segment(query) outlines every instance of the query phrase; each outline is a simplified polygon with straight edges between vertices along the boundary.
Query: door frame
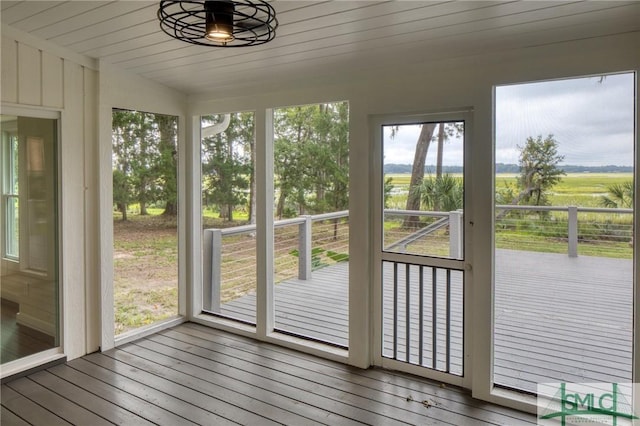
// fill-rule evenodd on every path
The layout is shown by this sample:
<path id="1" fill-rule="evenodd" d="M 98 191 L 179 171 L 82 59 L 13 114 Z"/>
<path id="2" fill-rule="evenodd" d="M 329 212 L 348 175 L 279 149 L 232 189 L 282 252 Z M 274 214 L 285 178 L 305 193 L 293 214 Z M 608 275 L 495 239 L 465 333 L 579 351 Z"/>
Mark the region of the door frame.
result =
<path id="1" fill-rule="evenodd" d="M 65 306 L 70 306 L 73 292 L 69 290 L 71 285 L 65 278 L 65 264 L 71 262 L 72 257 L 64 257 L 63 246 L 68 243 L 63 232 L 65 221 L 62 213 L 69 193 L 64 191 L 63 184 L 67 177 L 63 164 L 64 160 L 63 153 L 65 149 L 63 142 L 63 127 L 64 115 L 62 111 L 55 109 L 8 104 L 2 103 L 2 114 L 33 118 L 55 120 L 56 124 L 55 134 L 56 138 L 56 145 L 54 149 L 54 158 L 56 162 L 56 181 L 55 185 L 56 197 L 54 201 L 56 212 L 55 222 L 56 226 L 54 243 L 58 252 L 57 257 L 53 266 L 55 270 L 53 278 L 57 279 L 57 312 L 56 319 L 57 343 L 55 347 L 2 364 L 0 370 L 0 378 L 5 378 L 44 364 L 62 359 L 69 351 L 70 340 L 67 336 L 73 333 L 66 324 L 77 319 Z M 22 265 L 23 260 L 19 259 L 17 264 Z"/>
<path id="2" fill-rule="evenodd" d="M 404 372 L 466 388 L 471 388 L 472 367 L 472 314 L 471 303 L 467 297 L 463 307 L 463 375 L 459 376 L 383 357 L 382 353 L 383 335 L 382 264 L 384 260 L 396 260 L 402 262 L 423 264 L 429 266 L 461 270 L 460 265 L 463 265 L 463 291 L 466 296 L 471 294 L 472 284 L 472 254 L 471 247 L 472 237 L 473 211 L 470 194 L 470 175 L 473 122 L 473 108 L 461 108 L 444 111 L 397 114 L 382 114 L 369 117 L 369 126 L 371 134 L 372 172 L 371 196 L 373 208 L 371 226 L 371 240 L 373 244 L 372 257 L 372 308 L 372 335 L 372 356 L 374 365 Z M 459 260 L 390 253 L 383 254 L 382 245 L 383 210 L 384 206 L 383 193 L 384 178 L 383 165 L 383 144 L 381 127 L 385 125 L 404 124 L 412 124 L 443 121 L 464 121 L 464 189 L 464 260 Z"/>

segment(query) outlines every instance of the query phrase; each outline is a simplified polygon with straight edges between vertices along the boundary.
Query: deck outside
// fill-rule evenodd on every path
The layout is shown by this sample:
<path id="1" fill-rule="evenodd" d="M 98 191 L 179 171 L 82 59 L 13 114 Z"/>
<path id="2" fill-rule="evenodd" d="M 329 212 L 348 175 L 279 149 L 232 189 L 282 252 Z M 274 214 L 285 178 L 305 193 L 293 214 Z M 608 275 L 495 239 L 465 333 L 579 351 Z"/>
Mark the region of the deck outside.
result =
<path id="1" fill-rule="evenodd" d="M 632 261 L 628 260 L 583 256 L 571 258 L 566 255 L 506 250 L 498 250 L 496 263 L 502 267 L 496 271 L 494 317 L 495 342 L 494 353 L 494 381 L 500 385 L 535 392 L 537 382 L 630 382 L 632 361 Z M 348 346 L 348 264 L 344 263 L 314 271 L 312 280 L 306 281 L 295 279 L 278 284 L 275 290 L 276 324 L 278 328 L 342 345 Z M 222 306 L 222 313 L 254 320 L 255 295 L 248 295 Z M 458 344 L 462 335 L 460 315 L 454 316 L 451 323 L 453 344 Z M 453 292 L 452 299 L 460 300 L 461 294 Z M 392 344 L 389 339 L 385 339 L 385 350 Z M 534 271 L 537 279 L 531 279 Z"/>

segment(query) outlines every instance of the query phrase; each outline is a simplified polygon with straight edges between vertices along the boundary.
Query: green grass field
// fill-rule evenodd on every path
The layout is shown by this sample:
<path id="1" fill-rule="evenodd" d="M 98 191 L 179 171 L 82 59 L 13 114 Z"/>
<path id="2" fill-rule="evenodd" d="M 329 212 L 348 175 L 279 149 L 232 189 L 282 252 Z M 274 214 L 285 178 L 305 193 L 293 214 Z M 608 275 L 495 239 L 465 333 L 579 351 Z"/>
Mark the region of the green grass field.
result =
<path id="1" fill-rule="evenodd" d="M 600 207 L 599 201 L 601 196 L 606 195 L 608 185 L 619 184 L 633 179 L 633 173 L 572 173 L 562 177 L 561 181 L 551 190 L 551 201 L 554 206 L 565 206 Z M 391 177 L 394 188 L 394 194 L 392 198 L 394 204 L 401 203 L 407 196 L 401 193 L 408 191 L 411 174 L 388 174 L 384 177 Z M 495 186 L 497 190 L 516 183 L 517 174 L 498 174 L 495 178 Z M 452 175 L 456 177 L 462 177 L 461 173 Z M 404 207 L 391 207 L 395 209 Z"/>
<path id="2" fill-rule="evenodd" d="M 496 247 L 544 252 L 567 253 L 567 213 L 553 212 L 545 216 L 536 214 L 522 215 L 510 215 L 497 221 L 495 235 Z M 630 242 L 632 226 L 632 216 L 627 214 L 580 213 L 578 219 L 579 255 L 599 256 L 630 259 L 633 255 L 633 248 Z M 565 176 L 552 190 L 549 198 L 553 206 L 601 207 L 601 198 L 608 194 L 608 186 L 629 181 L 634 177 L 631 173 L 573 173 Z M 389 209 L 404 209 L 410 180 L 410 174 L 389 174 L 392 180 L 393 190 L 387 202 Z M 515 186 L 517 181 L 517 174 L 498 174 L 495 179 L 495 185 L 498 190 L 508 185 Z M 385 224 L 385 232 L 398 233 L 402 222 L 391 220 Z"/>

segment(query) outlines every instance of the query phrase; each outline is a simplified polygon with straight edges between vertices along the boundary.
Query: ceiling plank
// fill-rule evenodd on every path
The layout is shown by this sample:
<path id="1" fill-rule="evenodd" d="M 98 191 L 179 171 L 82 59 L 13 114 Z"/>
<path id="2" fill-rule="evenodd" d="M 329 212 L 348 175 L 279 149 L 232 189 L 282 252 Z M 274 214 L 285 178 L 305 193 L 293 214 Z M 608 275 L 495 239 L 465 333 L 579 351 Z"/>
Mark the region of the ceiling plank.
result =
<path id="1" fill-rule="evenodd" d="M 2 22 L 11 25 L 15 25 L 28 18 L 34 15 L 45 11 L 55 7 L 59 4 L 59 2 L 47 1 L 49 2 L 33 1 L 22 1 L 24 2 L 15 3 L 6 9 L 2 8 Z"/>
<path id="2" fill-rule="evenodd" d="M 135 73 L 186 93 L 199 93 L 203 88 L 194 75 L 216 75 L 207 82 L 206 91 L 232 93 L 233 88 L 245 93 L 250 88 L 259 89 L 265 85 L 286 88 L 288 83 L 309 84 L 308 80 L 329 81 L 349 75 L 356 79 L 362 73 L 392 71 L 439 60 L 555 43 L 640 30 L 640 2 L 634 1 L 394 1 L 273 1 L 280 24 L 276 39 L 266 45 L 239 49 L 221 49 L 190 45 L 176 40 L 161 32 L 157 18 L 158 1 L 139 0 L 135 1 L 9 1 L 1 0 L 3 33 L 21 35 L 26 40 L 39 40 L 97 65 L 95 58 L 111 64 L 118 69 Z"/>
<path id="3" fill-rule="evenodd" d="M 354 58 L 350 51 L 325 56 L 317 55 L 307 55 L 303 52 L 286 57 L 282 61 L 267 65 L 261 63 L 260 72 L 262 85 L 286 81 L 278 76 L 286 75 L 288 79 L 295 75 L 303 75 L 307 79 L 313 79 L 315 75 L 319 75 L 319 67 L 332 66 L 344 73 L 350 70 L 368 70 L 393 66 L 397 69 L 402 69 L 414 63 L 421 63 L 433 56 L 440 58 L 451 58 L 472 55 L 478 52 L 497 52 L 525 46 L 556 43 L 583 38 L 587 38 L 591 35 L 603 36 L 637 30 L 637 15 L 630 13 L 624 18 L 616 19 L 615 25 L 610 21 L 601 22 L 597 19 L 591 22 L 584 22 L 574 25 L 556 25 L 541 32 L 537 31 L 523 32 L 511 27 L 505 27 L 505 31 L 486 38 L 477 37 L 471 38 L 461 36 L 448 39 L 433 40 L 423 46 L 421 51 L 409 45 L 396 49 L 373 50 L 368 54 Z M 241 66 L 241 67 L 223 67 L 220 72 L 216 73 L 217 79 L 207 86 L 208 90 L 220 89 L 218 82 L 231 82 L 237 87 L 244 85 L 252 85 L 252 78 L 255 79 L 254 67 Z M 157 79 L 165 84 L 180 84 L 179 75 Z M 196 83 L 190 93 L 196 93 L 203 88 Z M 378 60 L 382 54 L 386 55 L 385 61 Z"/>
<path id="4" fill-rule="evenodd" d="M 58 22 L 83 13 L 100 6 L 100 3 L 95 1 L 67 1 L 65 2 L 55 2 L 55 7 L 40 11 L 20 21 L 19 26 L 21 30 L 34 33 L 48 26 L 53 25 Z"/>
<path id="5" fill-rule="evenodd" d="M 322 17 L 318 15 L 306 22 L 307 29 L 303 32 L 289 31 L 286 23 L 274 41 L 265 46 L 260 46 L 260 49 L 246 49 L 239 51 L 226 52 L 227 49 L 213 49 L 207 51 L 201 46 L 189 46 L 181 48 L 177 54 L 168 55 L 167 45 L 154 44 L 155 39 L 151 37 L 143 41 L 139 41 L 145 45 L 145 56 L 134 55 L 130 52 L 104 55 L 108 61 L 128 68 L 129 64 L 122 64 L 126 61 L 135 61 L 141 65 L 147 61 L 149 57 L 151 62 L 162 63 L 164 68 L 172 65 L 166 61 L 170 55 L 172 63 L 182 57 L 190 56 L 196 62 L 207 62 L 224 58 L 257 54 L 265 56 L 273 55 L 279 49 L 284 48 L 288 50 L 291 46 L 302 45 L 307 42 L 321 39 L 330 44 L 340 35 L 354 32 L 354 26 L 352 19 L 348 16 L 344 19 L 348 24 L 340 24 L 343 15 L 333 13 L 334 9 L 324 10 Z M 462 19 L 463 14 L 470 14 L 475 8 L 490 7 L 497 7 L 496 3 L 474 2 L 472 6 L 454 2 L 424 8 L 404 14 L 403 20 L 407 23 L 384 27 L 397 31 L 406 26 L 412 24 L 418 28 L 423 28 L 424 17 L 440 16 L 449 19 Z M 372 37 L 382 37 L 376 32 L 382 32 L 378 21 L 359 19 L 357 27 L 362 27 L 357 33 L 369 32 L 361 38 L 366 39 Z M 371 16 L 375 17 L 376 9 L 368 8 Z M 329 22 L 334 22 L 330 28 L 325 27 Z M 389 13 L 383 9 L 382 14 Z M 404 2 L 410 5 L 415 2 Z"/>
<path id="6" fill-rule="evenodd" d="M 95 7 L 82 13 L 60 20 L 46 27 L 40 29 L 33 32 L 33 34 L 44 39 L 53 41 L 59 44 L 67 46 L 59 39 L 64 35 L 74 33 L 75 40 L 91 36 L 93 28 L 97 22 L 100 22 L 118 17 L 125 16 L 130 13 L 141 8 L 147 7 L 152 2 L 144 1 L 115 1 L 111 2 L 99 1 L 95 1 Z"/>
<path id="7" fill-rule="evenodd" d="M 132 69 L 139 69 L 143 71 L 156 68 L 155 64 L 162 63 L 164 67 L 177 66 L 207 62 L 218 59 L 251 55 L 257 53 L 264 55 L 272 55 L 274 51 L 294 44 L 298 44 L 315 37 L 335 36 L 345 32 L 368 28 L 375 28 L 379 24 L 378 19 L 382 20 L 387 19 L 399 24 L 410 17 L 414 19 L 424 16 L 431 16 L 438 13 L 438 9 L 432 8 L 439 3 L 409 2 L 397 3 L 378 3 L 368 8 L 364 17 L 362 10 L 352 10 L 337 14 L 332 12 L 324 15 L 314 14 L 314 18 L 308 22 L 286 23 L 277 32 L 276 39 L 268 44 L 257 49 L 241 51 L 236 50 L 226 52 L 222 49 L 210 49 L 206 51 L 201 47 L 186 47 L 175 52 L 171 56 L 171 63 L 168 63 L 164 52 L 147 52 L 147 56 L 135 58 L 139 61 Z M 476 2 L 473 7 L 480 7 L 481 2 Z M 447 6 L 448 14 L 454 10 Z M 402 4 L 402 8 L 394 7 L 398 4 Z M 445 13 L 442 9 L 439 13 Z"/>
<path id="8" fill-rule="evenodd" d="M 326 58 L 332 54 L 348 54 L 360 56 L 365 52 L 373 49 L 378 54 L 384 54 L 384 49 L 398 48 L 407 43 L 427 43 L 428 40 L 449 37 L 462 33 L 474 38 L 486 35 L 476 33 L 480 31 L 491 31 L 495 29 L 494 23 L 501 19 L 501 15 L 497 11 L 493 11 L 493 18 L 488 18 L 484 15 L 477 15 L 472 11 L 455 14 L 451 14 L 437 21 L 437 25 L 425 28 L 421 20 L 409 22 L 398 29 L 394 35 L 388 34 L 378 34 L 374 28 L 368 30 L 321 38 L 311 31 L 306 42 L 301 42 L 288 46 L 284 49 L 267 48 L 255 53 L 250 56 L 246 55 L 240 58 L 236 56 L 221 58 L 212 63 L 202 59 L 195 63 L 180 67 L 184 69 L 195 67 L 202 72 L 218 70 L 222 67 L 245 66 L 255 66 L 260 60 L 265 64 L 280 61 L 280 58 L 291 59 L 291 55 L 301 53 L 306 56 L 321 55 Z M 529 19 L 538 20 L 545 18 L 557 17 L 570 11 L 556 8 L 547 8 L 540 10 L 535 10 L 533 14 L 518 14 L 512 18 L 515 24 L 526 23 Z M 160 78 L 164 75 L 173 72 L 172 65 L 175 60 L 171 59 L 160 67 L 156 66 L 155 70 L 146 70 L 145 74 L 152 78 Z M 605 2 L 596 2 L 588 6 L 589 8 L 606 7 Z M 504 12 L 513 12 L 513 9 L 504 8 Z M 530 4 L 537 2 L 526 2 Z"/>
<path id="9" fill-rule="evenodd" d="M 21 2 L 22 1 L 1 1 L 0 4 L 0 10 L 4 12 L 6 10 L 12 7 L 14 7 L 18 6 Z"/>

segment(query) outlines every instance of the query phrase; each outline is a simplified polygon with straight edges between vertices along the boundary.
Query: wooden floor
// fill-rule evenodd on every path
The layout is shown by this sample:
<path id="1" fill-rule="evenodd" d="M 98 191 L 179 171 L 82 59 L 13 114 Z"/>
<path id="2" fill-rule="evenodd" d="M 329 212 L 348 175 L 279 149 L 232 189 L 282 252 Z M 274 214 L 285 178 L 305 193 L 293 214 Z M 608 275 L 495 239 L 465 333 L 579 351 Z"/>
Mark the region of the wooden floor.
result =
<path id="1" fill-rule="evenodd" d="M 570 259 L 567 255 L 500 250 L 496 252 L 494 379 L 497 384 L 535 393 L 537 383 L 565 381 L 570 382 L 631 382 L 632 320 L 632 264 L 630 260 L 613 259 L 582 256 Z M 276 328 L 320 339 L 344 346 L 348 345 L 348 310 L 347 263 L 316 270 L 311 281 L 291 280 L 275 286 Z M 460 307 L 462 303 L 461 285 L 454 282 L 452 289 L 452 370 L 462 374 L 462 316 Z M 255 296 L 249 295 L 222 306 L 222 313 L 242 320 L 255 321 Z M 391 289 L 385 288 L 385 352 L 389 353 L 392 343 L 389 328 Z M 426 315 L 425 330 L 431 329 L 430 315 Z M 405 347 L 404 333 L 400 332 L 399 347 Z M 416 335 L 414 317 L 411 335 Z M 404 300 L 402 285 L 400 299 Z M 404 318 L 401 306 L 400 319 Z"/>
<path id="2" fill-rule="evenodd" d="M 55 342 L 53 337 L 25 326 L 17 324 L 18 304 L 4 299 L 0 299 L 0 336 L 1 340 L 0 347 L 0 362 L 2 364 L 55 347 Z"/>
<path id="3" fill-rule="evenodd" d="M 410 376 L 378 369 L 362 370 L 194 324 L 182 325 L 101 354 L 97 353 L 1 385 L 2 425 L 57 425 L 62 424 L 91 425 L 121 424 L 126 425 L 224 425 L 228 424 L 259 425 L 283 424 L 290 425 L 407 425 L 535 425 L 535 416 L 474 400 L 464 391 Z"/>

